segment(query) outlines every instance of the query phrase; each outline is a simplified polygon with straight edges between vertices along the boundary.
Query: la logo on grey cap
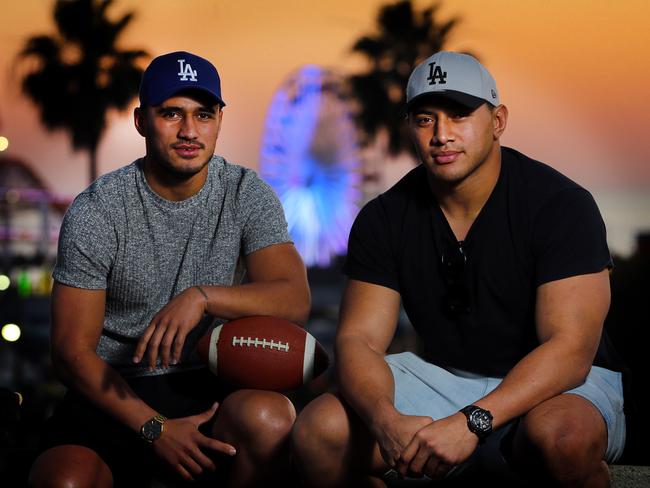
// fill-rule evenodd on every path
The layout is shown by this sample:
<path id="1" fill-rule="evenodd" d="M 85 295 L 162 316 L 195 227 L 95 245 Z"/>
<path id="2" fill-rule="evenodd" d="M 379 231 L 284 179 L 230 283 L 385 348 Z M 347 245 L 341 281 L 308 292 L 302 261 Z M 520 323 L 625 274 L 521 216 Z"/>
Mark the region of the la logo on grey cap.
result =
<path id="1" fill-rule="evenodd" d="M 185 64 L 185 59 L 178 59 L 179 66 L 179 72 L 178 74 L 180 81 L 192 81 L 197 82 L 197 71 L 192 69 L 191 64 Z"/>
<path id="2" fill-rule="evenodd" d="M 442 84 L 446 84 L 447 72 L 443 72 L 440 66 L 435 62 L 431 62 L 429 65 L 429 75 L 427 79 L 430 85 L 434 85 L 437 83 Z"/>

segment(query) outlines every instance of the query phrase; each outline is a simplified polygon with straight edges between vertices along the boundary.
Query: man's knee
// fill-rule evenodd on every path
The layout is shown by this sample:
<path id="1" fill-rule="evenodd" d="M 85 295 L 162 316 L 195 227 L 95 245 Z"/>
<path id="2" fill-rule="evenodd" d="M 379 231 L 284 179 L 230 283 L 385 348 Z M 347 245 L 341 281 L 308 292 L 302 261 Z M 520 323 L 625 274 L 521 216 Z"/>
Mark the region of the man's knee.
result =
<path id="1" fill-rule="evenodd" d="M 29 486 L 35 488 L 80 488 L 92 486 L 100 488 L 112 486 L 113 482 L 111 471 L 98 454 L 87 447 L 68 445 L 54 447 L 42 453 L 36 460 L 32 466 L 29 477 Z"/>
<path id="2" fill-rule="evenodd" d="M 349 442 L 350 434 L 350 427 L 348 415 L 345 408 L 339 399 L 334 395 L 327 393 L 310 402 L 303 410 L 297 420 L 292 433 L 292 444 L 295 452 L 298 457 L 312 453 L 319 453 L 335 451 L 345 448 Z"/>
<path id="3" fill-rule="evenodd" d="M 295 408 L 289 399 L 282 394 L 268 391 L 246 390 L 239 390 L 226 398 L 220 407 L 215 426 L 215 435 L 220 438 L 227 432 L 227 437 L 234 438 L 244 442 L 250 441 L 261 442 L 268 441 L 272 443 L 287 440 L 296 418 Z"/>
<path id="4" fill-rule="evenodd" d="M 527 462 L 540 462 L 546 467 L 548 474 L 559 481 L 579 480 L 585 477 L 592 471 L 600 468 L 607 444 L 607 434 L 605 422 L 597 409 L 588 401 L 575 395 L 562 395 L 541 404 L 532 410 L 522 419 L 517 436 L 519 446 L 514 449 L 531 457 Z"/>

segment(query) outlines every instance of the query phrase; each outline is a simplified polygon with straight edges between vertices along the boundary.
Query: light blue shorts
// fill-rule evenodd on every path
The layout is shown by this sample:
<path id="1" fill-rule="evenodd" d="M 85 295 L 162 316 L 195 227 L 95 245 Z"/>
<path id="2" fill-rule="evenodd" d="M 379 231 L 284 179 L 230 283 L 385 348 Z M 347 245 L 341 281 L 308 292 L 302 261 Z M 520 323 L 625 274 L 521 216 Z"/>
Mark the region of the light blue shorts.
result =
<path id="1" fill-rule="evenodd" d="M 425 415 L 437 419 L 452 415 L 465 406 L 473 403 L 495 389 L 503 378 L 486 377 L 457 370 L 448 370 L 429 363 L 409 352 L 386 356 L 386 360 L 392 372 L 395 382 L 395 407 L 401 413 L 409 415 Z M 581 386 L 565 392 L 582 396 L 589 401 L 600 411 L 607 425 L 608 443 L 604 459 L 609 463 L 613 462 L 621 456 L 625 443 L 625 418 L 623 410 L 622 378 L 620 373 L 593 366 L 585 381 Z M 464 471 L 470 466 L 485 468 L 489 471 L 496 469 L 502 472 L 497 466 L 504 463 L 500 450 L 501 440 L 513 426 L 515 422 L 510 422 L 490 435 L 485 444 L 481 445 L 465 465 L 459 466 L 457 472 Z"/>

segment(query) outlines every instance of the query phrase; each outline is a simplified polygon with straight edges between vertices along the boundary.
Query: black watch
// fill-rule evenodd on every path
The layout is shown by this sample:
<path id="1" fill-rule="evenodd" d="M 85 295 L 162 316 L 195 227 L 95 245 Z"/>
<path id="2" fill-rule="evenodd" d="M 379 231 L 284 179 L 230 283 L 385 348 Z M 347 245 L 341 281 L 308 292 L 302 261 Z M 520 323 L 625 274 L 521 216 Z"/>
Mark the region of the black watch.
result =
<path id="1" fill-rule="evenodd" d="M 159 438 L 164 430 L 164 424 L 167 418 L 162 415 L 157 415 L 150 419 L 143 424 L 140 430 L 140 434 L 142 439 L 148 443 L 152 443 Z"/>
<path id="2" fill-rule="evenodd" d="M 475 405 L 468 405 L 459 411 L 467 417 L 467 425 L 470 431 L 477 435 L 479 439 L 479 443 L 483 443 L 487 437 L 491 434 L 493 430 L 492 423 L 493 417 L 490 411 L 481 408 Z"/>

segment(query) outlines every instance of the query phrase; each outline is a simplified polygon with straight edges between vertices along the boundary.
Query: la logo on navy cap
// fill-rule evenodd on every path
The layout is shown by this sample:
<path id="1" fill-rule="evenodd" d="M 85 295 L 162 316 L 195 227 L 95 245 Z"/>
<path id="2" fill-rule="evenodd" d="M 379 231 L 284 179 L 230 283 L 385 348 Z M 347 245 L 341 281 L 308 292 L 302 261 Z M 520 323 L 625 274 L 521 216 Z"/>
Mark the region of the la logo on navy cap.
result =
<path id="1" fill-rule="evenodd" d="M 185 51 L 179 51 L 162 55 L 154 58 L 143 74 L 139 95 L 141 106 L 157 106 L 180 91 L 191 89 L 205 92 L 213 98 L 216 103 L 225 106 L 221 93 L 220 78 L 217 70 L 213 64 L 201 57 Z"/>

